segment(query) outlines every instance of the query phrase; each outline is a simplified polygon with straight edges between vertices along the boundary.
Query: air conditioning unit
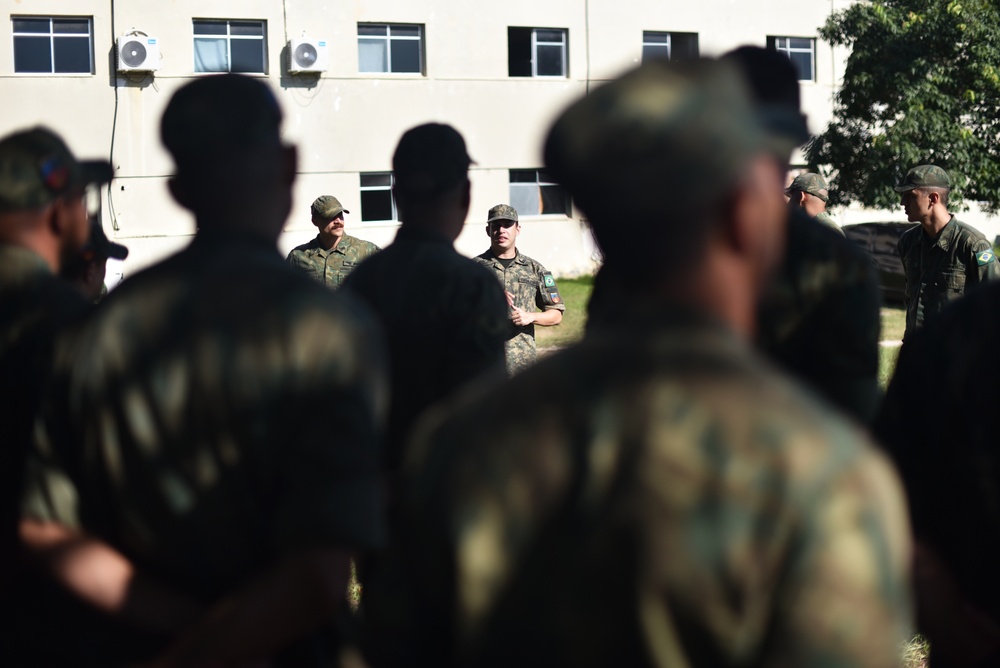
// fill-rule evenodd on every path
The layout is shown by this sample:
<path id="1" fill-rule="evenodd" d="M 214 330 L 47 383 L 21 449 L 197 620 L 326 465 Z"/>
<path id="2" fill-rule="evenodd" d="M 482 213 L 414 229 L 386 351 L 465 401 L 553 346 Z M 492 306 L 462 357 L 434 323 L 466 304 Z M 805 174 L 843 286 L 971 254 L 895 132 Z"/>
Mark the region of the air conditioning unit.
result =
<path id="1" fill-rule="evenodd" d="M 311 73 L 317 73 L 327 71 L 329 62 L 328 48 L 326 40 L 313 39 L 304 37 L 290 40 L 288 48 L 288 70 L 290 74 Z"/>
<path id="2" fill-rule="evenodd" d="M 158 41 L 156 38 L 143 35 L 130 35 L 117 38 L 117 68 L 119 72 L 151 72 L 159 69 L 160 57 Z"/>

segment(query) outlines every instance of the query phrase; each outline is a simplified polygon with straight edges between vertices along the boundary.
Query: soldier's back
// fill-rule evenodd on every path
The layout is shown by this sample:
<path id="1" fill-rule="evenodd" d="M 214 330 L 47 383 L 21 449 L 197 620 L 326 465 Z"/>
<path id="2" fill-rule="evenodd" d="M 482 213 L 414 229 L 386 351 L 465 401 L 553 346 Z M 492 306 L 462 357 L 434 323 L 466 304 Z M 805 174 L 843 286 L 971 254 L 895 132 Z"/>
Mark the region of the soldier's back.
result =
<path id="1" fill-rule="evenodd" d="M 674 312 L 605 327 L 576 348 L 559 353 L 489 394 L 462 401 L 416 443 L 408 498 L 406 561 L 422 577 L 412 587 L 416 620 L 407 626 L 417 657 L 449 663 L 453 650 L 468 665 L 652 665 L 894 665 L 907 614 L 905 515 L 893 473 L 857 431 L 799 393 L 724 329 Z"/>

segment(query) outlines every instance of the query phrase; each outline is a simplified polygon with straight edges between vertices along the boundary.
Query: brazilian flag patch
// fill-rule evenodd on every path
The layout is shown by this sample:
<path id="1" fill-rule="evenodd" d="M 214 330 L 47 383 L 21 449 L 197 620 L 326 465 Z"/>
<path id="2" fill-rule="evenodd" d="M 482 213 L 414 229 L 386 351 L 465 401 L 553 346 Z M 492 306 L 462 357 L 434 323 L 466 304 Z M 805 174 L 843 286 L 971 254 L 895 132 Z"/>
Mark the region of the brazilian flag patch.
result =
<path id="1" fill-rule="evenodd" d="M 555 280 L 551 274 L 544 274 L 544 285 L 550 288 L 555 286 Z"/>
<path id="2" fill-rule="evenodd" d="M 992 251 L 986 250 L 979 253 L 976 257 L 978 265 L 982 266 L 994 261 L 995 255 Z"/>

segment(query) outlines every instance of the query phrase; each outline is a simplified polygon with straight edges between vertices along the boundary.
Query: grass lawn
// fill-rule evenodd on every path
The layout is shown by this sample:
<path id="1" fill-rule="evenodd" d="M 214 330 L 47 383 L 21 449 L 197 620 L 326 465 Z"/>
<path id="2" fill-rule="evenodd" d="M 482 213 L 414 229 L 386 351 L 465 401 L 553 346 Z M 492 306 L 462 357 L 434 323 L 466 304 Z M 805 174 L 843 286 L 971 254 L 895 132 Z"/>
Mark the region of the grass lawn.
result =
<path id="1" fill-rule="evenodd" d="M 539 348 L 549 348 L 565 346 L 577 342 L 582 338 L 586 319 L 586 311 L 593 285 L 593 276 L 584 276 L 579 278 L 567 279 L 557 279 L 558 287 L 566 308 L 561 324 L 551 327 L 536 327 L 536 343 Z"/>

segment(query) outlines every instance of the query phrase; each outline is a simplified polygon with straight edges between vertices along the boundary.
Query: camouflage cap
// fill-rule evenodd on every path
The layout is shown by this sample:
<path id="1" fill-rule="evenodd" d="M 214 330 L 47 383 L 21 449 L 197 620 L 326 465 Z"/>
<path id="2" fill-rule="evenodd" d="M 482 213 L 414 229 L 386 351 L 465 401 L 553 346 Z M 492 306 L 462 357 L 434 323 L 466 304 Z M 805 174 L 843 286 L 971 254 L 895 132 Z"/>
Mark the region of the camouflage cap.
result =
<path id="1" fill-rule="evenodd" d="M 349 210 L 346 210 L 336 197 L 328 195 L 323 195 L 314 200 L 311 206 L 311 212 L 312 216 L 322 219 L 331 220 L 341 213 L 345 213 L 350 214 Z"/>
<path id="2" fill-rule="evenodd" d="M 464 138 L 450 125 L 429 123 L 409 129 L 400 139 L 392 159 L 395 192 L 416 200 L 430 200 L 466 179 L 469 166 L 474 163 L 468 155 Z"/>
<path id="3" fill-rule="evenodd" d="M 600 87 L 568 108 L 556 121 L 547 138 L 544 151 L 545 161 L 557 181 L 563 184 L 590 218 L 595 231 L 603 224 L 621 223 L 622 213 L 629 218 L 661 219 L 666 202 L 663 184 L 671 184 L 670 205 L 678 211 L 694 213 L 720 200 L 741 176 L 749 160 L 763 148 L 764 134 L 761 122 L 751 105 L 749 94 L 739 73 L 731 64 L 701 59 L 692 61 L 647 63 Z"/>
<path id="4" fill-rule="evenodd" d="M 789 194 L 795 191 L 803 192 L 819 198 L 825 202 L 829 201 L 829 191 L 827 182 L 821 175 L 811 172 L 804 172 L 795 177 L 790 185 L 786 188 L 785 193 Z"/>
<path id="5" fill-rule="evenodd" d="M 945 170 L 934 165 L 920 165 L 909 170 L 904 179 L 902 184 L 894 187 L 895 191 L 900 193 L 923 187 L 932 187 L 950 189 L 951 185 L 950 178 Z"/>
<path id="6" fill-rule="evenodd" d="M 106 235 L 100 222 L 93 218 L 90 223 L 91 225 L 91 232 L 90 237 L 82 252 L 85 260 L 97 258 L 109 258 L 119 260 L 123 260 L 127 258 L 129 252 L 128 248 L 123 245 L 110 241 Z"/>
<path id="7" fill-rule="evenodd" d="M 518 222 L 518 212 L 513 206 L 506 204 L 497 204 L 489 210 L 487 224 L 491 223 L 497 220 L 509 220 L 514 222 Z"/>
<path id="8" fill-rule="evenodd" d="M 53 132 L 45 128 L 38 127 L 30 130 L 13 133 L 0 140 L 0 211 L 16 211 L 42 206 L 75 189 L 94 183 L 107 183 L 113 178 L 112 165 L 106 161 L 78 161 L 61 138 Z"/>

